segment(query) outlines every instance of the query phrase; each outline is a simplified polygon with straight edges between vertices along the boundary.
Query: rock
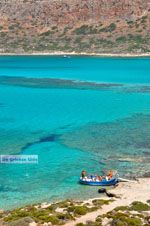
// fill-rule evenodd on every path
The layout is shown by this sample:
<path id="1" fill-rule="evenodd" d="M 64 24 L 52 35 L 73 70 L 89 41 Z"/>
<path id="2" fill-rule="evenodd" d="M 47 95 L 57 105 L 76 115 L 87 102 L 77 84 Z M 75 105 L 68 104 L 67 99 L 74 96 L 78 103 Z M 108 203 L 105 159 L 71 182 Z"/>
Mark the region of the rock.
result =
<path id="1" fill-rule="evenodd" d="M 50 223 L 44 223 L 43 226 L 51 226 L 53 224 L 49 222 Z"/>
<path id="2" fill-rule="evenodd" d="M 111 224 L 109 223 L 113 220 L 111 218 L 109 219 L 106 217 L 104 217 L 102 223 L 103 226 L 107 226 Z"/>
<path id="3" fill-rule="evenodd" d="M 33 222 L 28 224 L 30 225 L 28 226 L 37 226 L 37 223 Z"/>
<path id="4" fill-rule="evenodd" d="M 32 218 L 28 217 L 23 217 L 25 218 L 22 218 L 18 220 L 11 222 L 10 222 L 4 225 L 11 226 L 36 226 L 37 225 Z"/>
<path id="5" fill-rule="evenodd" d="M 51 204 L 44 202 L 46 203 L 42 203 L 41 206 L 42 209 L 49 208 L 47 207 L 51 206 Z"/>

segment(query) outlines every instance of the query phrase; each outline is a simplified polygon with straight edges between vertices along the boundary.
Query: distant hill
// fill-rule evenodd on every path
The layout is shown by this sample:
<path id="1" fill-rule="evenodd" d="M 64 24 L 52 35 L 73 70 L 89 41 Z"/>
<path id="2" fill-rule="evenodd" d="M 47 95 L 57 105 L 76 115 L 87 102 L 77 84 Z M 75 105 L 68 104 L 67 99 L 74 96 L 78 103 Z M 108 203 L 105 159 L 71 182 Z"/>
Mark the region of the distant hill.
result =
<path id="1" fill-rule="evenodd" d="M 0 53 L 17 53 L 48 52 L 59 51 L 70 52 L 72 51 L 81 52 L 110 53 L 141 53 L 150 52 L 150 0 L 53 0 L 38 0 L 0 0 Z"/>

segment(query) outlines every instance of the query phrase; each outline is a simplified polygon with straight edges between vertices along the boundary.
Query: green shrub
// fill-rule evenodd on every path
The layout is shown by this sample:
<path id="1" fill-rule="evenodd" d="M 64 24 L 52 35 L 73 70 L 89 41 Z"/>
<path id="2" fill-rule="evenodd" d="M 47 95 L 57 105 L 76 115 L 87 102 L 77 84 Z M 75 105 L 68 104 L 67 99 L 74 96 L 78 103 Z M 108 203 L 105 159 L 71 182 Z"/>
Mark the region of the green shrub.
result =
<path id="1" fill-rule="evenodd" d="M 124 219 L 129 216 L 127 215 L 129 214 L 121 212 L 117 212 L 113 215 L 115 216 L 112 216 L 112 218 L 117 219 Z"/>
<path id="2" fill-rule="evenodd" d="M 96 206 L 108 205 L 110 201 L 108 200 L 96 199 L 91 202 Z"/>
<path id="3" fill-rule="evenodd" d="M 124 222 L 123 222 L 119 219 L 115 220 L 117 219 L 113 220 L 112 219 L 111 225 L 114 226 L 126 226 L 128 225 Z"/>
<path id="4" fill-rule="evenodd" d="M 144 40 L 143 39 L 141 35 L 137 35 L 133 37 L 133 39 L 136 43 L 140 43 Z"/>
<path id="5" fill-rule="evenodd" d="M 55 204 L 60 208 L 66 208 L 72 204 L 73 203 L 69 200 L 65 200 L 67 201 L 63 201 Z"/>
<path id="6" fill-rule="evenodd" d="M 86 226 L 86 224 L 81 223 L 77 223 L 76 226 Z"/>
<path id="7" fill-rule="evenodd" d="M 82 25 L 81 27 L 76 29 L 75 32 L 77 35 L 83 35 L 87 34 L 88 26 L 89 25 Z"/>
<path id="8" fill-rule="evenodd" d="M 93 26 L 83 25 L 79 28 L 78 27 L 75 31 L 74 30 L 75 34 L 80 35 L 92 34 L 96 34 L 97 33 L 97 29 L 92 27 Z"/>
<path id="9" fill-rule="evenodd" d="M 11 212 L 8 216 L 4 217 L 4 221 L 7 222 L 9 222 L 17 220 L 21 218 L 23 218 L 29 216 L 29 213 L 26 211 L 17 209 L 13 211 L 12 210 L 12 214 Z"/>
<path id="10" fill-rule="evenodd" d="M 57 216 L 53 215 L 49 215 L 49 212 L 47 211 L 38 211 L 34 213 L 31 213 L 30 215 L 36 222 L 40 222 L 42 223 L 47 222 L 51 222 L 53 224 L 58 224 L 59 222 L 59 218 L 58 220 Z"/>
<path id="11" fill-rule="evenodd" d="M 137 218 L 136 218 L 129 217 L 125 219 L 125 223 L 126 222 L 128 226 L 141 226 L 142 224 L 141 220 Z"/>
<path id="12" fill-rule="evenodd" d="M 7 33 L 5 32 L 0 32 L 0 36 L 3 37 L 5 37 Z"/>
<path id="13" fill-rule="evenodd" d="M 112 218 L 113 219 L 111 223 L 114 226 L 141 226 L 142 224 L 141 220 L 139 218 L 131 217 L 127 214 L 120 212 L 115 213 L 114 215 L 113 211 L 109 217 L 110 218 Z"/>
<path id="14" fill-rule="evenodd" d="M 49 212 L 44 210 L 38 210 L 34 211 L 31 211 L 29 212 L 30 216 L 34 217 L 35 218 L 40 219 L 41 216 L 44 216 L 49 214 Z"/>
<path id="15" fill-rule="evenodd" d="M 150 205 L 148 205 L 148 204 L 137 201 L 133 202 L 131 205 L 130 210 L 139 211 L 149 211 L 150 209 Z"/>
<path id="16" fill-rule="evenodd" d="M 147 16 L 143 16 L 142 19 L 145 20 L 149 17 Z"/>
<path id="17" fill-rule="evenodd" d="M 127 40 L 127 38 L 125 36 L 121 36 L 117 38 L 116 41 L 119 42 L 126 42 Z"/>
<path id="18" fill-rule="evenodd" d="M 56 215 L 59 220 L 64 220 L 62 221 L 70 220 L 74 220 L 74 218 L 71 214 L 67 213 L 59 213 Z"/>
<path id="19" fill-rule="evenodd" d="M 123 211 L 130 209 L 128 208 L 130 207 L 125 206 L 121 206 L 117 207 L 113 210 L 120 211 L 118 210 Z"/>
<path id="20" fill-rule="evenodd" d="M 128 215 L 124 213 L 120 212 L 115 212 L 117 211 L 113 210 L 103 215 L 103 217 L 105 217 L 115 219 L 120 219 L 120 217 L 127 217 Z"/>
<path id="21" fill-rule="evenodd" d="M 55 211 L 57 207 L 55 204 L 53 204 L 49 206 L 45 209 L 51 212 Z"/>
<path id="22" fill-rule="evenodd" d="M 67 212 L 71 212 L 75 214 L 76 215 L 84 215 L 88 212 L 88 208 L 85 206 L 71 206 L 70 208 L 69 206 L 67 210 L 69 211 Z"/>
<path id="23" fill-rule="evenodd" d="M 104 28 L 100 29 L 100 32 L 111 32 L 115 30 L 116 28 L 116 24 L 115 23 L 111 23 L 110 25 Z"/>
<path id="24" fill-rule="evenodd" d="M 39 215 L 36 219 L 34 216 L 34 220 L 37 222 L 39 222 L 39 221 L 43 223 L 46 222 L 51 222 L 51 218 L 50 217 L 52 216 L 46 215 Z"/>
<path id="25" fill-rule="evenodd" d="M 3 221 L 4 219 L 4 222 L 9 222 L 14 221 L 20 219 L 16 216 L 9 215 L 11 216 L 4 217 Z"/>
<path id="26" fill-rule="evenodd" d="M 88 221 L 86 225 L 89 226 L 101 226 L 101 223 L 100 222 L 96 222 Z"/>
<path id="27" fill-rule="evenodd" d="M 9 25 L 9 30 L 15 30 L 13 29 L 17 26 L 15 25 L 11 25 L 10 27 Z"/>
<path id="28" fill-rule="evenodd" d="M 134 23 L 134 21 L 127 21 L 127 25 L 128 23 L 129 25 Z"/>
<path id="29" fill-rule="evenodd" d="M 42 33 L 41 36 L 48 36 L 52 34 L 53 34 L 53 32 L 49 30 L 49 31 Z"/>
<path id="30" fill-rule="evenodd" d="M 88 212 L 88 208 L 85 206 L 76 206 L 74 212 L 75 214 L 80 215 L 84 215 Z"/>
<path id="31" fill-rule="evenodd" d="M 143 16 L 141 19 L 141 23 L 145 23 L 147 19 L 147 16 Z"/>
<path id="32" fill-rule="evenodd" d="M 101 216 L 99 216 L 96 218 L 96 222 L 102 223 L 102 219 Z"/>
<path id="33" fill-rule="evenodd" d="M 82 39 L 81 37 L 77 37 L 74 41 L 74 43 L 79 43 L 83 40 Z"/>
<path id="34" fill-rule="evenodd" d="M 57 29 L 57 26 L 54 26 L 50 29 L 55 30 Z"/>
<path id="35" fill-rule="evenodd" d="M 48 222 L 50 222 L 55 225 L 59 224 L 59 219 L 55 216 L 48 216 L 47 221 Z"/>

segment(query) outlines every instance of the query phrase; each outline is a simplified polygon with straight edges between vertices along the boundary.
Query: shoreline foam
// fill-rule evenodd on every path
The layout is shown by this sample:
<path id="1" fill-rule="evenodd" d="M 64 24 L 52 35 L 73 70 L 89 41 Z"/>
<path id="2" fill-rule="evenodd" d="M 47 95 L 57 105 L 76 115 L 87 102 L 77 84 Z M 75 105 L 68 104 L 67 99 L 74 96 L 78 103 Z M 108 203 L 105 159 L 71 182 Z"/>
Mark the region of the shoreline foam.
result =
<path id="1" fill-rule="evenodd" d="M 40 52 L 24 53 L 0 53 L 0 56 L 65 56 L 63 57 L 72 56 L 89 56 L 106 57 L 111 57 L 109 58 L 113 57 L 130 58 L 146 57 L 150 57 L 150 53 L 135 54 L 129 53 L 119 53 L 121 54 L 113 53 L 93 53 L 81 52 L 79 53 L 74 51 L 72 52 L 65 52 L 59 51 L 55 51 L 53 52 Z"/>

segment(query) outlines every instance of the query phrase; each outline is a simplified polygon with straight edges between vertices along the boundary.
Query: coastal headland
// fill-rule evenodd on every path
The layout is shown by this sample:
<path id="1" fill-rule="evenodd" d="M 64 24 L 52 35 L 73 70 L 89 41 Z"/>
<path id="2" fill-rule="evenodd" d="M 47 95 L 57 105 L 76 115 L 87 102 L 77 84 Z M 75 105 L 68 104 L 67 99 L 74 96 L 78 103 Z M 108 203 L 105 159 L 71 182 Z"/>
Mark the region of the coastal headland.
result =
<path id="1" fill-rule="evenodd" d="M 42 1 L 34 0 L 9 0 L 0 2 L 0 53 L 9 54 L 9 53 L 18 54 L 44 53 L 67 52 L 70 54 L 73 52 L 81 54 L 86 53 L 90 55 L 102 55 L 114 54 L 119 55 L 125 54 L 130 55 L 136 55 L 149 54 L 150 50 L 150 33 L 149 29 L 150 25 L 150 7 L 149 0 L 135 0 L 131 1 L 127 0 L 113 1 L 115 0 L 60 0 L 51 1 L 47 0 Z"/>

